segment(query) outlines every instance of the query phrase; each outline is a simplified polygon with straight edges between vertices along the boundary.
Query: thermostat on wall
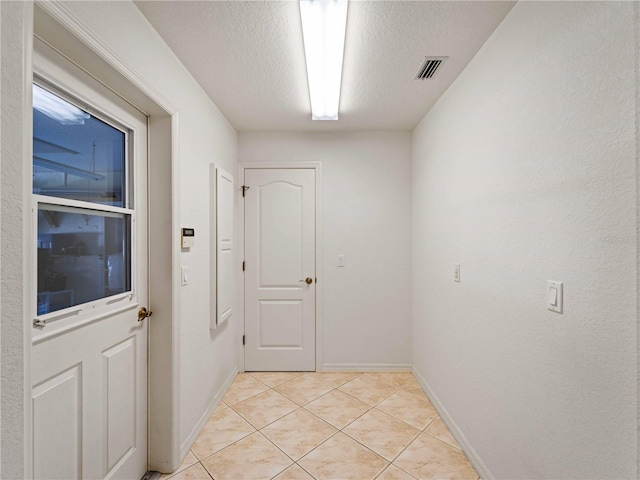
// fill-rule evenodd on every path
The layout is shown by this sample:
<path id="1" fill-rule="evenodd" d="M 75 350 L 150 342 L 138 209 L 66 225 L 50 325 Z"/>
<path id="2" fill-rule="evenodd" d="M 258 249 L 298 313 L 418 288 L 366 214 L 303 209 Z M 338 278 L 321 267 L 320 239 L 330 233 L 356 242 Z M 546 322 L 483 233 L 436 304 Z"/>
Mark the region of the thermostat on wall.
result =
<path id="1" fill-rule="evenodd" d="M 182 248 L 190 248 L 194 246 L 195 230 L 192 228 L 182 228 L 181 239 L 181 244 Z"/>

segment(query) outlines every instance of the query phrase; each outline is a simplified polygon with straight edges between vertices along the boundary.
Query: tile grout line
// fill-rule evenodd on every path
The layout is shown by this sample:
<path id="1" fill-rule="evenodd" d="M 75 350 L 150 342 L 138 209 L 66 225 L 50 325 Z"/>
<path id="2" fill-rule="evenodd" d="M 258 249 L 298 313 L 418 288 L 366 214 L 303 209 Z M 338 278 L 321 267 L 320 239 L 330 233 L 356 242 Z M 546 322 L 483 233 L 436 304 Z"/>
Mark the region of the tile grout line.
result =
<path id="1" fill-rule="evenodd" d="M 359 400 L 363 404 L 367 405 L 367 410 L 341 428 L 337 427 L 321 417 L 317 414 L 305 408 L 309 404 L 319 399 L 316 399 L 311 402 L 308 402 L 305 406 L 301 407 L 307 411 L 321 420 L 335 428 L 339 431 L 341 431 L 355 421 L 360 418 L 371 410 L 376 407 L 371 407 L 366 403 Z M 337 388 L 328 393 L 335 391 L 339 389 Z M 345 393 L 342 390 L 341 393 Z M 350 397 L 355 398 L 356 397 Z"/>
<path id="2" fill-rule="evenodd" d="M 463 453 L 464 455 L 464 453 L 461 449 L 450 444 L 433 435 L 426 431 L 426 428 L 425 431 L 421 432 L 440 442 L 454 449 Z M 466 458 L 466 453 L 465 456 Z"/>
<path id="3" fill-rule="evenodd" d="M 415 476 L 410 474 L 396 465 L 392 462 L 373 480 L 375 480 L 379 479 L 381 475 L 383 475 L 385 471 L 386 471 L 392 466 L 400 470 L 404 473 L 410 477 L 414 480 L 418 480 Z"/>
<path id="4" fill-rule="evenodd" d="M 403 389 L 404 385 L 403 387 L 398 387 L 393 393 L 386 397 L 375 405 L 376 406 L 371 406 L 365 402 L 350 394 L 341 390 L 340 391 L 365 404 L 370 408 L 363 415 L 374 409 L 386 414 L 399 421 L 409 426 L 420 430 L 420 429 L 400 418 L 391 413 L 386 412 L 383 410 L 378 408 L 382 403 Z M 421 431 L 424 431 L 438 416 L 437 414 Z M 406 393 L 414 395 L 410 392 L 404 390 Z M 351 423 L 355 422 L 358 419 L 354 419 Z M 429 402 L 430 406 L 431 404 L 430 400 Z"/>
<path id="5" fill-rule="evenodd" d="M 262 427 L 258 428 L 247 418 L 243 414 L 237 410 L 233 408 L 233 406 L 229 407 L 254 428 L 258 431 L 274 423 L 297 410 L 302 407 L 292 400 L 285 396 L 281 394 L 272 388 L 269 389 L 277 394 L 282 396 L 293 403 L 298 407 L 292 411 L 285 414 L 270 422 Z M 243 402 L 239 402 L 235 405 L 237 405 Z M 266 391 L 261 393 L 268 392 Z"/>

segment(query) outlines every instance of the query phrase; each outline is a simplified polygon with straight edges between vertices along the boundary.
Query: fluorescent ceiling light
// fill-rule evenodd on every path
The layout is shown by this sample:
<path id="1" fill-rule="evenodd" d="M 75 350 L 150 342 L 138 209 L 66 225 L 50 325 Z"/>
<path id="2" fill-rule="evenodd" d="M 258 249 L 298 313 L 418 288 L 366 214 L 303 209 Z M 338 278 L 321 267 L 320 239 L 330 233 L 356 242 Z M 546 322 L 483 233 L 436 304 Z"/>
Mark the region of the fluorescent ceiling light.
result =
<path id="1" fill-rule="evenodd" d="M 89 179 L 96 180 L 96 181 L 106 179 L 105 175 L 100 174 L 77 168 L 37 156 L 33 155 L 33 164 L 53 170 L 62 172 L 76 176 Z"/>
<path id="2" fill-rule="evenodd" d="M 347 13 L 347 0 L 300 0 L 300 7 L 311 104 L 312 120 L 337 120 L 338 116 Z"/>
<path id="3" fill-rule="evenodd" d="M 90 115 L 61 98 L 34 84 L 33 87 L 33 108 L 39 111 L 64 125 L 82 125 L 86 119 L 90 118 Z"/>

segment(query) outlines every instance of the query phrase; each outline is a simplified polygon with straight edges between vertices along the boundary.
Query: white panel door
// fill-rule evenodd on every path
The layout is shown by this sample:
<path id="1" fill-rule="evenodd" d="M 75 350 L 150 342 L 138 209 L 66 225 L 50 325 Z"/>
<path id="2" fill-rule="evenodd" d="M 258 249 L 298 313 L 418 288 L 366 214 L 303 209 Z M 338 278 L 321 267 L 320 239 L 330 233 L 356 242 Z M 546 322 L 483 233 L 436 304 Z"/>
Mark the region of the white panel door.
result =
<path id="1" fill-rule="evenodd" d="M 245 169 L 245 178 L 245 226 L 245 370 L 250 371 L 315 371 L 315 315 L 316 289 L 315 242 L 316 214 L 315 169 Z"/>
<path id="2" fill-rule="evenodd" d="M 139 308 L 148 306 L 147 213 L 147 117 L 66 62 L 45 45 L 35 40 L 34 69 L 39 87 L 34 87 L 34 164 L 33 229 L 38 243 L 32 247 L 35 259 L 33 305 L 34 316 L 32 364 L 33 478 L 65 480 L 83 478 L 140 479 L 147 470 L 147 345 L 148 319 L 139 321 Z M 35 98 L 36 94 L 46 96 L 47 102 Z"/>

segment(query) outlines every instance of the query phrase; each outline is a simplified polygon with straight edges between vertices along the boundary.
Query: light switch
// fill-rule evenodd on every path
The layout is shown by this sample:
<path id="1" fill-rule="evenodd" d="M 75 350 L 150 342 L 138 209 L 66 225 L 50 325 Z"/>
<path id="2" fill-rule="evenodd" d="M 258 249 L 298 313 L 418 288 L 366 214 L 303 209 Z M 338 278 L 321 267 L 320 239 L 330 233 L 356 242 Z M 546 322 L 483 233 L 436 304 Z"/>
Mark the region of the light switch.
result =
<path id="1" fill-rule="evenodd" d="M 547 281 L 547 308 L 552 311 L 559 313 L 563 313 L 563 283 L 556 281 Z"/>
<path id="2" fill-rule="evenodd" d="M 340 267 L 344 267 L 345 265 L 345 255 L 343 254 L 339 254 L 337 257 L 337 266 Z"/>
<path id="3" fill-rule="evenodd" d="M 182 266 L 181 269 L 181 285 L 184 286 L 188 284 L 188 267 L 186 266 Z"/>
<path id="4" fill-rule="evenodd" d="M 549 305 L 553 306 L 557 306 L 557 288 L 552 286 L 549 290 Z"/>
<path id="5" fill-rule="evenodd" d="M 460 264 L 454 264 L 454 281 L 456 282 L 460 282 Z"/>

